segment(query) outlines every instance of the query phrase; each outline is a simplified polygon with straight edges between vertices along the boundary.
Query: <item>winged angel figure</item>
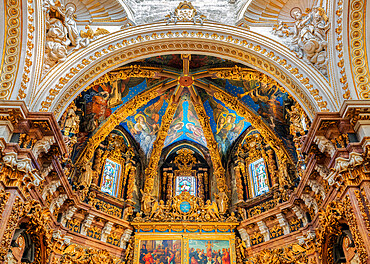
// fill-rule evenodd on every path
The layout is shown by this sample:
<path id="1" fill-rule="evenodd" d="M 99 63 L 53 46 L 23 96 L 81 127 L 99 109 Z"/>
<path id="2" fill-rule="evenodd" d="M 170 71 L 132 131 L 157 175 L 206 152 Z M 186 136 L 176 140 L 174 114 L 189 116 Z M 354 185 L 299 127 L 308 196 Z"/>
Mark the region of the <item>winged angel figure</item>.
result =
<path id="1" fill-rule="evenodd" d="M 107 30 L 102 28 L 97 28 L 95 32 L 89 25 L 86 25 L 84 28 L 88 30 L 85 32 L 81 30 L 80 34 L 82 38 L 94 39 L 98 36 L 107 34 L 111 33 Z"/>

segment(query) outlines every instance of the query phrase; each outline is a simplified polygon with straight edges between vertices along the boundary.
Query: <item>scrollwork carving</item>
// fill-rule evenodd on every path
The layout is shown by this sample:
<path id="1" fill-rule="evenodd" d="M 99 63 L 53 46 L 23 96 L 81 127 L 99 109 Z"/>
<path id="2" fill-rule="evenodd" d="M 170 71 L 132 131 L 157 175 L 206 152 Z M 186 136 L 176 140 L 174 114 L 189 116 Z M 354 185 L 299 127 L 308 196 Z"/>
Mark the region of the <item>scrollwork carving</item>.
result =
<path id="1" fill-rule="evenodd" d="M 248 264 L 304 264 L 308 263 L 308 258 L 306 254 L 306 248 L 303 247 L 297 244 L 293 244 L 287 247 L 275 249 L 266 249 L 262 251 L 255 256 L 248 258 L 246 262 Z"/>
<path id="2" fill-rule="evenodd" d="M 190 222 L 238 222 L 234 212 L 228 217 L 224 217 L 225 211 L 223 214 L 216 202 L 212 202 L 208 199 L 205 204 L 204 201 L 198 197 L 189 194 L 188 192 L 184 191 L 179 195 L 174 197 L 165 204 L 163 200 L 157 201 L 152 197 L 148 197 L 148 204 L 144 211 L 145 217 L 143 218 L 141 214 L 137 214 L 133 221 L 138 223 L 147 221 L 158 222 L 181 222 L 183 221 Z"/>

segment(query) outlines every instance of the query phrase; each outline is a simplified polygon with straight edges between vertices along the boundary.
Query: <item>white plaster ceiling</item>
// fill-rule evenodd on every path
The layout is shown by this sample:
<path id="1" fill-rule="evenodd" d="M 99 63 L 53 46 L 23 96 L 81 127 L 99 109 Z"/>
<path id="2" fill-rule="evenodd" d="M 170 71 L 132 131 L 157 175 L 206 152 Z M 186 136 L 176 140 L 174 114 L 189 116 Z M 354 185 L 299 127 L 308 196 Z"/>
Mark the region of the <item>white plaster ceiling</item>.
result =
<path id="1" fill-rule="evenodd" d="M 295 22 L 291 15 L 291 9 L 299 8 L 303 13 L 308 8 L 312 8 L 316 4 L 317 0 L 247 0 L 241 8 L 239 14 L 239 18 L 244 18 L 248 24 L 253 24 L 268 25 L 274 24 L 278 21 L 291 22 Z"/>
<path id="2" fill-rule="evenodd" d="M 75 7 L 76 12 L 75 12 L 77 24 L 106 25 L 124 25 L 130 17 L 132 13 L 130 9 L 123 0 L 65 0 L 63 5 L 67 6 L 71 5 Z"/>

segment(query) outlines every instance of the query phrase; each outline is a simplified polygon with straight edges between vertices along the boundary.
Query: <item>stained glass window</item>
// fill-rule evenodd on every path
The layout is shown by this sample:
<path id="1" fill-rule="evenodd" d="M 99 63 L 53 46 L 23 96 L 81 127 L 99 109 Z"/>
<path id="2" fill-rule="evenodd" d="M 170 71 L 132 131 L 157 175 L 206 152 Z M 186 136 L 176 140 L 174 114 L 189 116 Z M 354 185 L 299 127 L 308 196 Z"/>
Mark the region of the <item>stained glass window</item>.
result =
<path id="1" fill-rule="evenodd" d="M 196 195 L 196 182 L 195 177 L 191 176 L 178 176 L 175 183 L 176 185 L 175 190 L 177 195 L 181 194 L 183 191 L 187 191 L 192 195 Z"/>
<path id="2" fill-rule="evenodd" d="M 108 159 L 106 159 L 106 160 L 103 172 L 101 187 L 101 191 L 109 194 L 113 196 L 117 195 L 116 194 L 116 185 L 119 178 L 120 170 L 120 165 L 117 163 Z"/>
<path id="3" fill-rule="evenodd" d="M 252 177 L 252 180 L 254 188 L 254 196 L 258 196 L 269 191 L 268 180 L 268 176 L 267 176 L 265 164 L 263 158 L 260 159 L 250 164 L 250 169 Z"/>

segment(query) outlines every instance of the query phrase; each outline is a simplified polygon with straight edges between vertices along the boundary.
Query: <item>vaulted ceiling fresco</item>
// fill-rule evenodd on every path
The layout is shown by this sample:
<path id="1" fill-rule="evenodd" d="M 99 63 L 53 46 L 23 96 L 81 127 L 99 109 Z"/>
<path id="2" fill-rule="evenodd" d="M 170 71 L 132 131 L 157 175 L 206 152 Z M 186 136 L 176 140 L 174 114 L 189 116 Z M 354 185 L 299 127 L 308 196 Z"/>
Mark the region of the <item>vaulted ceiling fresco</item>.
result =
<path id="1" fill-rule="evenodd" d="M 252 112 L 259 116 L 282 141 L 292 157 L 296 159 L 296 154 L 292 136 L 290 132 L 290 112 L 296 103 L 292 97 L 277 83 L 266 76 L 251 69 L 220 58 L 193 54 L 186 65 L 180 55 L 166 55 L 145 59 L 117 69 L 100 78 L 82 92 L 68 109 L 73 109 L 80 120 L 79 131 L 70 131 L 65 128 L 64 133 L 77 141 L 73 155 L 75 159 L 85 146 L 87 141 L 109 118 L 115 112 L 136 96 L 156 86 L 165 87 L 162 92 L 120 123 L 120 127 L 129 134 L 134 142 L 136 142 L 145 155 L 149 158 L 160 127 L 172 95 L 177 93 L 178 100 L 176 110 L 168 129 L 163 145 L 165 147 L 180 141 L 194 142 L 207 148 L 207 141 L 200 121 L 194 107 L 194 96 L 200 98 L 209 121 L 210 127 L 221 155 L 226 155 L 236 141 L 245 130 L 251 127 L 250 122 L 212 95 L 215 91 L 210 91 L 209 87 L 216 87 L 239 99 Z M 178 93 L 179 86 L 175 81 L 182 76 L 186 76 L 185 81 L 194 82 L 193 97 L 190 89 L 183 89 Z M 60 122 L 66 122 L 69 110 L 67 110 Z M 239 73 L 250 76 L 242 80 L 238 79 Z M 185 64 L 188 68 L 188 73 L 183 74 Z"/>
<path id="2" fill-rule="evenodd" d="M 164 142 L 164 148 L 174 143 L 182 140 L 186 140 L 193 141 L 207 147 L 207 143 L 205 138 L 204 133 L 200 124 L 192 102 L 191 101 L 189 92 L 184 92 L 181 97 L 180 101 L 169 129 L 167 136 Z"/>
<path id="3" fill-rule="evenodd" d="M 130 132 L 133 137 L 140 145 L 140 146 L 146 155 L 149 155 L 161 124 L 162 118 L 168 105 L 169 93 L 167 92 L 162 95 L 152 100 L 144 106 L 136 110 L 136 112 L 134 115 L 130 116 L 123 122 L 120 125 Z"/>

